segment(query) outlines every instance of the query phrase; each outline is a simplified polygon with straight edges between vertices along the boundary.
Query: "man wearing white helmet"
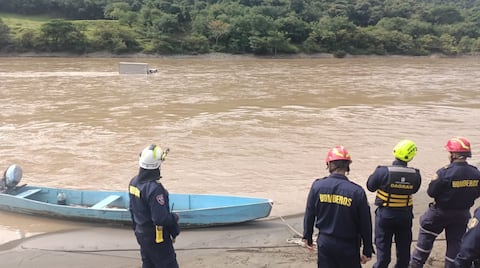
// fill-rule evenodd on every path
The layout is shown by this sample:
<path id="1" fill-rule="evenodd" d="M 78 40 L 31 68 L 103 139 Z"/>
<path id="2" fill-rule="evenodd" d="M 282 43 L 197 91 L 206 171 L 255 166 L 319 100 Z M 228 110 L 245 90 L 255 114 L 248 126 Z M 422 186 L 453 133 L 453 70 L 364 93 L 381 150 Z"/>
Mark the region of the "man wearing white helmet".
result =
<path id="1" fill-rule="evenodd" d="M 142 261 L 142 268 L 178 268 L 173 242 L 180 232 L 178 221 L 178 215 L 170 211 L 169 196 L 168 192 L 159 181 L 161 177 L 160 172 L 160 167 L 168 152 L 168 148 L 164 151 L 158 146 L 152 144 L 144 149 L 140 155 L 139 162 L 139 173 L 129 182 L 130 209 L 136 238 L 139 245 Z"/>

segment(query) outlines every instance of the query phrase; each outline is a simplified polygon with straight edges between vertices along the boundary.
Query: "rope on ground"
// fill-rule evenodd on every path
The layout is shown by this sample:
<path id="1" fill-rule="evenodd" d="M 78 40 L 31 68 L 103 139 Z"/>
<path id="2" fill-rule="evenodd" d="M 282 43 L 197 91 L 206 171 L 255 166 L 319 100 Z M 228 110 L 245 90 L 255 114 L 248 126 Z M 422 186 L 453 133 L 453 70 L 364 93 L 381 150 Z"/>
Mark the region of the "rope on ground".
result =
<path id="1" fill-rule="evenodd" d="M 305 248 L 307 248 L 307 247 L 306 243 L 301 239 L 303 238 L 298 238 L 292 237 L 294 238 L 287 238 L 286 242 L 290 244 L 295 244 Z M 316 243 L 314 240 L 312 248 L 316 250 L 317 246 L 316 247 Z"/>
<path id="2" fill-rule="evenodd" d="M 295 237 L 288 238 L 287 237 L 286 242 L 290 244 L 294 244 L 302 247 L 307 248 L 307 246 L 305 242 L 303 240 L 303 234 L 298 231 L 283 218 L 283 216 L 279 215 L 281 216 L 278 216 L 283 223 L 293 232 L 293 236 Z M 316 242 L 314 239 L 313 244 L 313 249 L 316 250 L 317 246 L 316 247 Z"/>
<path id="3" fill-rule="evenodd" d="M 289 248 L 295 247 L 290 245 L 274 245 L 270 246 L 254 246 L 232 247 L 221 247 L 223 246 L 215 247 L 207 247 L 185 248 L 176 248 L 175 251 L 182 251 L 203 250 L 229 250 L 246 251 L 244 250 L 252 251 L 256 249 L 258 250 L 263 249 Z M 139 251 L 139 248 L 110 249 L 94 249 L 90 250 L 86 249 L 73 250 L 63 249 L 46 249 L 30 247 L 26 247 L 22 246 L 21 248 L 27 250 L 36 250 L 50 252 L 54 252 L 77 253 L 90 253 L 113 252 L 135 252 Z"/>
<path id="4" fill-rule="evenodd" d="M 279 216 L 279 217 L 288 228 L 292 231 L 293 231 L 294 235 L 296 235 L 301 238 L 302 237 L 304 236 L 294 228 L 294 227 L 287 223 L 285 219 L 281 216 Z"/>

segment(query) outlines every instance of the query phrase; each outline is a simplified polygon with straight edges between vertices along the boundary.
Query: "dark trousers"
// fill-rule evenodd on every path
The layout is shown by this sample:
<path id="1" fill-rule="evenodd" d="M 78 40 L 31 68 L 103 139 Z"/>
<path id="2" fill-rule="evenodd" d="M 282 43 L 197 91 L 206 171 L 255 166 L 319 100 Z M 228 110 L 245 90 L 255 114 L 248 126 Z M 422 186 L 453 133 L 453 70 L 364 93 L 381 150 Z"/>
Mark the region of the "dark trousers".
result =
<path id="1" fill-rule="evenodd" d="M 359 244 L 357 240 L 353 240 L 349 241 L 340 239 L 335 237 L 323 235 L 319 234 L 317 239 L 318 257 L 317 262 L 318 268 L 361 268 L 360 257 L 360 248 Z"/>
<path id="2" fill-rule="evenodd" d="M 396 263 L 395 268 L 407 268 L 410 260 L 410 248 L 412 240 L 412 219 L 413 215 L 410 209 L 377 208 L 375 215 L 375 240 L 377 260 L 373 267 L 376 268 L 387 268 L 391 260 L 391 254 L 392 240 L 394 239 L 396 247 Z"/>
<path id="3" fill-rule="evenodd" d="M 175 253 L 171 239 L 166 239 L 161 243 L 155 243 L 155 232 L 141 233 L 135 232 L 135 234 L 137 241 L 140 246 L 140 250 L 142 261 L 142 268 L 178 268 L 179 266 L 176 259 L 176 253 Z"/>
<path id="4" fill-rule="evenodd" d="M 467 223 L 470 217 L 470 213 L 469 210 L 446 210 L 431 206 L 420 218 L 420 228 L 418 240 L 414 251 L 411 258 L 411 267 L 423 267 L 431 252 L 435 240 L 440 233 L 445 229 L 445 234 L 447 246 L 446 252 L 445 263 L 446 268 L 454 267 L 454 260 L 460 248 L 462 238 L 466 230 Z"/>

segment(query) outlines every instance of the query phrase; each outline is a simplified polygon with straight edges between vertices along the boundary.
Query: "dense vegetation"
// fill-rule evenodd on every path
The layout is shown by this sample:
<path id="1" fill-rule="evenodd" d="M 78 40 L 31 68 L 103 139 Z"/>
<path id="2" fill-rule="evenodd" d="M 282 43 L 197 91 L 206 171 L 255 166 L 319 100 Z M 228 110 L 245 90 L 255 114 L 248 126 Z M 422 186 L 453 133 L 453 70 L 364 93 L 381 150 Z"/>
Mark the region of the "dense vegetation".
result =
<path id="1" fill-rule="evenodd" d="M 72 52 L 80 53 L 100 51 L 107 51 L 118 54 L 138 52 L 162 54 L 193 54 L 213 52 L 238 53 L 252 53 L 262 55 L 305 53 L 332 53 L 339 57 L 346 54 L 383 55 L 425 55 L 439 53 L 450 55 L 480 53 L 480 0 L 14 0 L 0 0 L 0 47 L 1 51 Z"/>

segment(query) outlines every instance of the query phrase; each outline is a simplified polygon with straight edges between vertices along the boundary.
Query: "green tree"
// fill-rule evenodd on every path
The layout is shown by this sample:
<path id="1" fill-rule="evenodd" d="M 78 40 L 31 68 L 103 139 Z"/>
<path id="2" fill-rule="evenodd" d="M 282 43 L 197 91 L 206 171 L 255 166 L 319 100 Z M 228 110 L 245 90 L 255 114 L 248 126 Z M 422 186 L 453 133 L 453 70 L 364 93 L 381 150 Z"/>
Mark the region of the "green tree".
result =
<path id="1" fill-rule="evenodd" d="M 429 34 L 417 38 L 416 42 L 416 46 L 417 50 L 420 54 L 439 53 L 440 51 L 440 43 L 437 37 L 433 35 Z"/>
<path id="2" fill-rule="evenodd" d="M 73 23 L 63 20 L 55 19 L 57 20 L 52 20 L 46 23 L 42 24 L 41 29 L 41 34 L 40 38 L 44 41 L 44 49 L 50 51 L 70 51 L 81 52 L 85 50 L 86 39 L 83 33 L 78 30 Z"/>
<path id="3" fill-rule="evenodd" d="M 467 36 L 465 36 L 459 41 L 458 46 L 458 51 L 461 53 L 467 53 L 465 54 L 473 53 L 475 50 L 475 42 L 476 40 Z"/>
<path id="4" fill-rule="evenodd" d="M 268 35 L 260 36 L 252 36 L 249 38 L 251 50 L 256 54 L 266 54 L 275 55 L 279 52 L 287 52 L 291 53 L 295 52 L 293 47 L 289 45 L 289 41 L 283 33 L 277 31 L 273 31 L 268 33 Z"/>
<path id="5" fill-rule="evenodd" d="M 322 48 L 321 50 L 324 52 L 336 52 L 340 51 L 347 52 L 351 49 L 354 42 L 354 36 L 356 32 L 356 26 L 346 17 L 335 17 L 333 18 L 327 17 L 320 20 L 320 22 L 312 25 L 312 32 L 309 37 L 310 41 L 310 48 L 316 47 L 311 43 L 317 43 L 317 47 Z M 326 49 L 326 51 L 322 50 Z"/>
<path id="6" fill-rule="evenodd" d="M 325 10 L 324 4 L 319 1 L 315 0 L 303 0 L 304 2 L 304 7 L 302 12 L 298 14 L 298 17 L 302 20 L 308 23 L 311 23 L 316 22 L 323 16 L 328 15 L 326 14 L 324 8 Z"/>
<path id="7" fill-rule="evenodd" d="M 130 6 L 128 3 L 124 2 L 114 2 L 116 3 L 111 3 L 106 6 L 104 10 L 104 15 L 106 18 L 117 19 L 121 16 L 121 14 L 125 13 L 129 11 L 130 11 Z"/>
<path id="8" fill-rule="evenodd" d="M 208 24 L 210 20 L 208 14 L 206 10 L 204 10 L 195 15 L 192 20 L 192 33 L 195 33 L 207 36 L 209 32 L 208 25 Z"/>
<path id="9" fill-rule="evenodd" d="M 289 12 L 290 3 L 285 0 L 264 0 L 262 4 L 258 6 L 252 7 L 252 11 L 255 13 L 264 15 L 270 17 L 274 19 L 285 17 Z"/>
<path id="10" fill-rule="evenodd" d="M 406 33 L 410 35 L 415 39 L 421 36 L 428 34 L 433 34 L 434 32 L 433 27 L 430 23 L 416 19 L 412 19 L 414 20 L 408 20 L 404 26 L 405 27 L 398 27 L 401 28 L 402 32 Z"/>
<path id="11" fill-rule="evenodd" d="M 351 14 L 353 8 L 347 0 L 336 0 L 331 3 L 329 8 L 328 9 L 328 15 L 331 17 L 346 17 L 350 14 Z"/>
<path id="12" fill-rule="evenodd" d="M 134 32 L 127 30 L 121 28 L 115 25 L 107 25 L 95 29 L 92 36 L 91 45 L 95 50 L 105 50 L 117 54 L 139 51 L 140 49 L 139 43 L 136 41 L 136 37 Z"/>
<path id="13" fill-rule="evenodd" d="M 375 0 L 376 1 L 368 0 L 360 0 L 355 3 L 349 15 L 350 20 L 351 20 L 357 25 L 365 27 L 369 25 L 374 25 L 380 20 L 383 15 L 382 5 L 379 1 Z"/>
<path id="14" fill-rule="evenodd" d="M 39 43 L 39 36 L 38 32 L 31 29 L 30 29 L 23 31 L 16 42 L 17 44 L 17 51 L 25 51 L 34 50 L 38 47 Z"/>
<path id="15" fill-rule="evenodd" d="M 177 19 L 177 16 L 173 14 L 163 13 L 159 16 L 154 18 L 153 23 L 153 29 L 156 33 L 169 34 L 176 34 L 183 33 L 184 31 L 181 26 Z"/>
<path id="16" fill-rule="evenodd" d="M 383 49 L 385 54 L 397 55 L 413 54 L 414 52 L 415 44 L 411 36 L 396 30 L 390 30 L 383 28 L 375 28 L 371 33 L 375 38 L 376 42 L 375 43 L 377 49 Z"/>
<path id="17" fill-rule="evenodd" d="M 458 50 L 457 49 L 457 44 L 456 39 L 452 36 L 448 34 L 443 34 L 439 37 L 440 47 L 440 51 L 445 54 L 450 55 L 452 55 L 457 54 Z"/>
<path id="18" fill-rule="evenodd" d="M 106 0 L 59 0 L 55 1 L 49 0 L 43 0 L 46 1 L 52 2 L 50 9 L 54 10 L 59 11 L 62 16 L 63 17 L 71 19 L 100 19 L 104 18 L 104 9 Z"/>
<path id="19" fill-rule="evenodd" d="M 170 35 L 162 34 L 155 36 L 151 41 L 148 47 L 144 50 L 148 53 L 171 54 L 175 54 L 184 53 L 182 41 L 171 37 Z"/>
<path id="20" fill-rule="evenodd" d="M 297 44 L 301 44 L 307 39 L 310 32 L 311 31 L 309 25 L 304 21 L 300 19 L 292 14 L 289 15 L 289 16 L 275 20 L 278 25 L 279 31 L 285 33 L 285 37 L 287 37 L 292 43 Z"/>
<path id="21" fill-rule="evenodd" d="M 472 52 L 476 53 L 480 53 L 480 38 L 477 38 L 475 41 L 474 45 L 473 46 L 473 50 Z"/>
<path id="22" fill-rule="evenodd" d="M 426 16 L 425 20 L 434 24 L 452 24 L 463 21 L 464 20 L 461 14 L 457 8 L 453 6 L 445 6 L 441 5 L 443 6 L 437 6 L 430 10 Z"/>
<path id="23" fill-rule="evenodd" d="M 208 28 L 210 35 L 214 38 L 215 42 L 215 47 L 216 45 L 217 47 L 219 38 L 227 33 L 228 33 L 230 26 L 229 24 L 219 20 L 213 20 L 208 23 Z"/>
<path id="24" fill-rule="evenodd" d="M 0 49 L 1 49 L 7 46 L 10 42 L 10 38 L 9 33 L 10 35 L 10 30 L 8 26 L 3 22 L 1 18 L 0 19 Z"/>
<path id="25" fill-rule="evenodd" d="M 415 13 L 418 8 L 417 1 L 413 0 L 385 0 L 384 5 L 385 18 L 386 17 L 394 17 L 409 18 Z"/>
<path id="26" fill-rule="evenodd" d="M 183 48 L 185 51 L 189 51 L 195 53 L 205 53 L 209 52 L 209 43 L 207 37 L 204 36 L 199 34 L 194 34 L 187 36 L 183 41 Z"/>
<path id="27" fill-rule="evenodd" d="M 128 25 L 131 29 L 138 20 L 138 12 L 128 11 L 127 12 L 121 13 L 119 15 L 119 23 L 124 25 Z"/>
<path id="28" fill-rule="evenodd" d="M 251 15 L 246 15 L 244 16 L 240 16 L 232 18 L 230 32 L 228 33 L 226 47 L 227 52 L 240 53 L 247 53 L 251 52 L 250 46 L 249 39 L 253 30 L 251 22 Z"/>
<path id="29" fill-rule="evenodd" d="M 387 18 L 383 18 L 375 25 L 389 31 L 396 31 L 403 32 L 405 27 L 408 24 L 409 20 L 401 17 L 391 17 L 393 18 L 385 17 Z"/>
<path id="30" fill-rule="evenodd" d="M 377 27 L 371 26 L 363 28 L 358 28 L 354 35 L 353 39 L 352 50 L 351 54 L 358 54 L 363 55 L 367 54 L 382 55 L 386 54 L 387 52 L 384 47 L 383 41 L 378 39 L 379 36 L 378 31 L 382 29 Z"/>

